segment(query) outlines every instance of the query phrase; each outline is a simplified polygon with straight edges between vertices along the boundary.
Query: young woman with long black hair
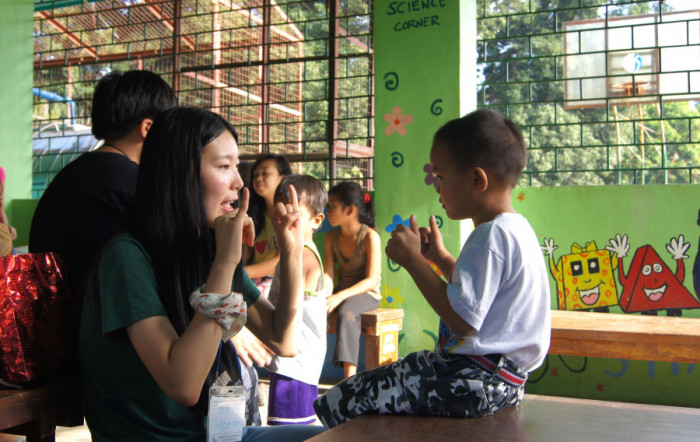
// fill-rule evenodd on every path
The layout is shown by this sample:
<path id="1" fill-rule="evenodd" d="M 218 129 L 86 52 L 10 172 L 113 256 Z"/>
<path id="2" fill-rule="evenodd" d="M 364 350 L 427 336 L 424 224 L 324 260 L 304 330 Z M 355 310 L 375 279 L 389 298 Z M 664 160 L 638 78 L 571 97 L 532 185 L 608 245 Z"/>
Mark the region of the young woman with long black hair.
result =
<path id="1" fill-rule="evenodd" d="M 135 202 L 129 213 L 128 231 L 107 243 L 90 278 L 81 317 L 80 351 L 84 413 L 94 440 L 203 440 L 206 434 L 207 387 L 224 375 L 236 379 L 238 369 L 235 351 L 227 337 L 245 324 L 266 345 L 282 356 L 296 355 L 303 287 L 301 268 L 303 237 L 298 225 L 298 205 L 295 197 L 288 205 L 277 204 L 272 219 L 279 241 L 282 287 L 286 288 L 276 309 L 262 297 L 240 266 L 242 243 L 252 244 L 255 229 L 246 212 L 249 196 L 247 190 L 239 191 L 244 186 L 236 167 L 238 160 L 237 133 L 223 117 L 202 109 L 181 107 L 169 110 L 156 118 L 145 140 L 139 169 Z M 279 428 L 247 427 L 243 439 L 302 440 L 322 431 L 322 427 L 282 429 L 283 433 L 274 433 Z"/>

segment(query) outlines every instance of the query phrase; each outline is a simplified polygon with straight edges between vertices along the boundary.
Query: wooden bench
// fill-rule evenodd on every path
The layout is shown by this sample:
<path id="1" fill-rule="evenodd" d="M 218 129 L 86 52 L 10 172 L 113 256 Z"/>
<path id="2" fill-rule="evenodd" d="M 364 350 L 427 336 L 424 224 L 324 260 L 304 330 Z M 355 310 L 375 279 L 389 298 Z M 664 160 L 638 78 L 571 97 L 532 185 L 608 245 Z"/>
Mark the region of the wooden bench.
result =
<path id="1" fill-rule="evenodd" d="M 530 441 L 623 440 L 657 440 L 678 441 L 697 440 L 700 430 L 700 409 L 679 407 L 648 405 L 534 395 L 526 395 L 519 407 L 502 410 L 488 417 L 460 419 L 412 416 L 365 415 L 331 429 L 309 440 L 314 442 L 371 441 L 428 441 L 466 440 L 475 441 L 514 440 Z"/>
<path id="2" fill-rule="evenodd" d="M 552 311 L 552 329 L 549 354 L 582 356 L 685 363 L 700 363 L 700 318 L 687 318 L 675 317 L 566 311 Z"/>
<path id="3" fill-rule="evenodd" d="M 333 441 L 380 441 L 471 440 L 606 440 L 622 438 L 626 440 L 696 440 L 700 431 L 700 409 L 567 398 L 527 394 L 519 407 L 500 411 L 492 416 L 472 419 L 455 419 L 421 416 L 365 415 L 339 426 L 311 439 L 316 442 Z M 568 311 L 552 311 L 551 354 L 689 363 L 700 363 L 700 319 Z"/>
<path id="4" fill-rule="evenodd" d="M 47 442 L 55 440 L 55 425 L 66 426 L 78 426 L 83 425 L 83 419 L 80 394 L 80 380 L 76 379 L 50 381 L 42 385 L 22 390 L 0 389 L 0 432 L 26 436 L 27 442 Z"/>
<path id="5" fill-rule="evenodd" d="M 361 317 L 361 333 L 365 338 L 365 369 L 375 368 L 398 360 L 398 334 L 402 327 L 402 321 L 404 314 L 403 309 L 379 309 L 363 313 Z M 331 313 L 328 317 L 327 333 L 336 334 L 336 314 Z"/>

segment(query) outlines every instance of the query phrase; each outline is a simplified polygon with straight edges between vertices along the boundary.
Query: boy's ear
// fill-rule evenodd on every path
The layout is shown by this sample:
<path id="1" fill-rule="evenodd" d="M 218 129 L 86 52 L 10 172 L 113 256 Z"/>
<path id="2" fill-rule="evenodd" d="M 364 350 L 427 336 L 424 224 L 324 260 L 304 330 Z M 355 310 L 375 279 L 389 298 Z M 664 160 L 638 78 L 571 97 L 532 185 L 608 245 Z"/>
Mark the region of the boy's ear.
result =
<path id="1" fill-rule="evenodd" d="M 153 123 L 153 120 L 149 118 L 144 118 L 139 125 L 139 134 L 142 139 L 145 139 L 146 135 L 150 128 Z"/>
<path id="2" fill-rule="evenodd" d="M 323 222 L 325 218 L 325 214 L 323 213 L 319 213 L 314 216 L 311 221 L 312 223 L 312 229 L 315 231 L 320 227 Z"/>
<path id="3" fill-rule="evenodd" d="M 488 186 L 488 175 L 484 169 L 480 167 L 475 167 L 472 172 L 473 186 L 476 190 L 481 191 L 485 191 Z"/>

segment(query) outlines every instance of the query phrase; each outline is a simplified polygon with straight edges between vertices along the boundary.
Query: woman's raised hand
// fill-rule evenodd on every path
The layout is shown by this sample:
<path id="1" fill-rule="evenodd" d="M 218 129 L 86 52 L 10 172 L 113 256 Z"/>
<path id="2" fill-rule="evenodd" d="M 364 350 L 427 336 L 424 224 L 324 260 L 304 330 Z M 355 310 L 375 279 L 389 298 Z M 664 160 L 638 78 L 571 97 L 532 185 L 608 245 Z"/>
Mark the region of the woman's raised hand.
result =
<path id="1" fill-rule="evenodd" d="M 255 234 L 253 221 L 247 214 L 249 202 L 249 192 L 247 188 L 244 188 L 241 193 L 240 204 L 238 209 L 220 216 L 214 221 L 214 226 L 216 241 L 216 258 L 226 260 L 235 266 L 240 262 L 242 251 L 242 244 L 253 246 Z"/>

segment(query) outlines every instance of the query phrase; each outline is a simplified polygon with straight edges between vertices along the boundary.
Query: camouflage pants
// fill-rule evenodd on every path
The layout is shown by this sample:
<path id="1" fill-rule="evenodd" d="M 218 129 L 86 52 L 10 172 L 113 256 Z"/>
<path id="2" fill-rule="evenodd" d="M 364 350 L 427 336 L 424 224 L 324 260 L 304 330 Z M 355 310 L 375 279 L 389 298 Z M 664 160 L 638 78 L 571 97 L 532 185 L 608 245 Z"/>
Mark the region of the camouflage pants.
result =
<path id="1" fill-rule="evenodd" d="M 314 402 L 314 408 L 322 423 L 330 428 L 363 414 L 408 414 L 459 417 L 474 417 L 490 415 L 501 409 L 517 406 L 523 398 L 526 375 L 518 371 L 517 366 L 505 357 L 485 359 L 465 356 L 442 356 L 428 350 L 409 354 L 403 359 L 385 366 L 362 372 L 339 383 Z"/>

